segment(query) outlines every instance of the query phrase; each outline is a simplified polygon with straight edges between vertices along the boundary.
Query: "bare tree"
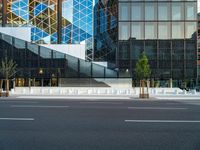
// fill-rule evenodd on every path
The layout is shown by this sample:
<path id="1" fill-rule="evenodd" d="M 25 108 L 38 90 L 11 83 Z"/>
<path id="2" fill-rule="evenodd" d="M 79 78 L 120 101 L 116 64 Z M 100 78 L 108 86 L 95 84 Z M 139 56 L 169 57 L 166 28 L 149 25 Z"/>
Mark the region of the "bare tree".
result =
<path id="1" fill-rule="evenodd" d="M 0 71 L 1 75 L 3 78 L 1 81 L 1 86 L 0 88 L 2 89 L 3 80 L 7 81 L 6 82 L 6 93 L 8 97 L 9 93 L 9 82 L 10 78 L 14 76 L 15 75 L 17 71 L 16 72 L 17 65 L 12 59 L 8 60 L 7 56 L 4 60 L 3 59 L 0 65 Z"/>

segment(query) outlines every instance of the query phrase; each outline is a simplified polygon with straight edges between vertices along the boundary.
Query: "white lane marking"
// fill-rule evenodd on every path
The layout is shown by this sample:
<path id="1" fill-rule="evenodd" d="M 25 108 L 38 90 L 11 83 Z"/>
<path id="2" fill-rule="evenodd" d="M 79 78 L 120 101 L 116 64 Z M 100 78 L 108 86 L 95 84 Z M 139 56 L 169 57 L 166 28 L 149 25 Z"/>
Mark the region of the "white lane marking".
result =
<path id="1" fill-rule="evenodd" d="M 200 97 L 199 96 L 193 97 L 187 97 L 189 96 L 181 97 L 176 96 L 178 97 L 156 97 L 155 95 L 155 98 L 163 100 L 200 100 Z"/>
<path id="2" fill-rule="evenodd" d="M 142 123 L 200 123 L 200 120 L 125 120 L 125 122 Z"/>
<path id="3" fill-rule="evenodd" d="M 180 108 L 166 107 L 128 107 L 128 109 L 141 109 L 145 110 L 143 109 L 157 110 L 184 110 L 189 108 Z"/>
<path id="4" fill-rule="evenodd" d="M 0 101 L 0 103 L 21 103 L 34 104 L 38 103 L 39 102 L 34 102 L 24 101 L 20 101 L 16 100 L 18 101 Z"/>
<path id="5" fill-rule="evenodd" d="M 50 96 L 52 97 L 48 96 L 19 96 L 15 98 L 20 99 L 89 99 L 87 100 L 92 99 L 92 100 L 105 99 L 120 99 L 124 100 L 123 99 L 129 100 L 132 98 L 128 97 L 105 97 L 97 96 L 99 97 L 89 96 L 65 96 L 61 97 L 57 96 Z"/>
<path id="6" fill-rule="evenodd" d="M 121 102 L 79 102 L 82 104 L 124 104 Z"/>
<path id="7" fill-rule="evenodd" d="M 23 108 L 69 108 L 69 106 L 45 106 L 39 105 L 41 106 L 37 105 L 12 105 L 9 107 Z"/>
<path id="8" fill-rule="evenodd" d="M 4 120 L 17 121 L 34 121 L 34 118 L 0 118 L 0 120 Z"/>

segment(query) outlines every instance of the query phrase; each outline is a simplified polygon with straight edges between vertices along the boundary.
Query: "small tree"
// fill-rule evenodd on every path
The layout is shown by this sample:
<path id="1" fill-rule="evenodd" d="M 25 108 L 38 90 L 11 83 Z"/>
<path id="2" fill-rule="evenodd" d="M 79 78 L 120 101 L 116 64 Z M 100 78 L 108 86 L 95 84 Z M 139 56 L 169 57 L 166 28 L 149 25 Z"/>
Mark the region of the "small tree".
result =
<path id="1" fill-rule="evenodd" d="M 144 95 L 144 90 L 145 82 L 147 85 L 147 79 L 150 77 L 151 71 L 147 56 L 144 54 L 146 53 L 142 53 L 142 54 L 139 59 L 137 63 L 136 62 L 136 66 L 135 70 L 137 79 L 140 81 L 140 89 L 142 88 L 142 90 L 140 90 L 140 96 L 140 97 L 144 97 L 141 95 Z"/>
<path id="2" fill-rule="evenodd" d="M 4 60 L 3 59 L 0 65 L 0 72 L 2 76 L 6 82 L 6 92 L 9 96 L 9 79 L 13 76 L 15 75 L 16 71 L 17 65 L 12 59 L 8 60 L 7 56 Z M 3 80 L 1 80 L 1 90 L 2 88 Z"/>

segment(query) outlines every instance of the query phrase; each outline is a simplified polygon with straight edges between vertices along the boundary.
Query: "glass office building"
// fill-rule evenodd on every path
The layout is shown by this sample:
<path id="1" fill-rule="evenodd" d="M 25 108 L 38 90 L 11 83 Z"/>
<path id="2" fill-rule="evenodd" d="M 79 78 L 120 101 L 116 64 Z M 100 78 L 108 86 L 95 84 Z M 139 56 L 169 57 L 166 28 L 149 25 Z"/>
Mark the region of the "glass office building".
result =
<path id="1" fill-rule="evenodd" d="M 109 69 L 108 68 L 83 59 L 50 49 L 40 45 L 45 43 L 52 44 L 85 44 L 87 52 L 88 59 L 92 60 L 93 40 L 93 0 L 3 0 L 0 4 L 0 25 L 6 27 L 31 27 L 31 43 L 0 32 L 0 61 L 6 57 L 13 59 L 18 65 L 16 76 L 15 74 L 16 86 L 27 86 L 31 82 L 31 86 L 45 85 L 43 86 L 59 85 L 59 82 L 65 83 L 67 78 L 88 78 L 94 81 L 93 78 L 117 78 L 117 72 Z"/>
<path id="2" fill-rule="evenodd" d="M 197 76 L 197 37 L 196 33 L 197 29 L 197 1 L 191 0 L 164 0 L 166 1 L 158 0 L 140 0 L 142 1 L 119 0 L 118 15 L 118 39 L 117 62 L 117 66 L 121 71 L 121 76 L 135 76 L 134 68 L 139 57 L 142 52 L 145 52 L 149 60 L 150 65 L 152 72 L 151 78 L 160 79 L 167 79 L 171 78 L 175 80 L 195 80 Z"/>
<path id="3" fill-rule="evenodd" d="M 108 67 L 118 72 L 117 77 L 127 78 L 131 77 L 135 78 L 135 65 L 141 53 L 144 52 L 148 57 L 152 72 L 151 79 L 165 80 L 172 79 L 177 82 L 185 80 L 195 82 L 198 74 L 197 59 L 197 0 L 0 0 L 0 25 L 5 26 L 28 26 L 32 28 L 31 35 L 32 42 L 37 43 L 49 43 L 54 44 L 58 43 L 75 44 L 85 43 L 88 60 L 108 62 Z M 103 70 L 102 77 L 105 77 L 104 72 Z M 89 76 L 93 78 L 93 73 Z M 76 74 L 76 77 L 82 76 Z M 81 65 L 78 61 L 74 61 Z M 80 72 L 80 68 L 76 71 Z"/>
<path id="4" fill-rule="evenodd" d="M 88 77 L 89 82 L 96 81 L 92 78 L 117 78 L 117 72 L 109 69 L 108 68 L 76 57 L 47 48 L 46 47 L 19 39 L 13 37 L 2 33 L 0 33 L 0 62 L 5 58 L 12 59 L 16 62 L 17 66 L 17 71 L 15 75 L 12 79 L 16 81 L 16 86 L 29 86 L 27 85 L 36 86 L 58 86 L 65 85 L 66 81 L 70 82 L 74 77 L 78 82 L 80 78 L 84 78 L 82 81 L 86 82 Z M 4 78 L 0 74 L 0 79 Z M 69 80 L 66 79 L 69 78 Z"/>
<path id="5" fill-rule="evenodd" d="M 0 26 L 2 26 L 2 16 L 3 6 L 2 8 L 3 4 L 2 6 L 2 0 L 0 0 Z"/>
<path id="6" fill-rule="evenodd" d="M 197 18 L 198 16 L 198 30 L 197 34 L 198 38 L 198 54 L 197 52 L 198 56 L 198 63 L 197 61 L 198 67 L 198 83 L 200 86 L 200 14 L 199 12 Z"/>
<path id="7" fill-rule="evenodd" d="M 109 62 L 109 66 L 111 64 L 115 64 L 116 58 L 116 54 L 118 38 L 117 17 L 118 19 L 118 4 L 116 0 L 97 0 L 95 1 L 94 10 L 94 60 L 99 61 L 105 61 Z"/>
<path id="8" fill-rule="evenodd" d="M 197 37 L 196 33 L 197 29 L 197 0 L 117 0 L 99 0 L 95 2 L 94 13 L 94 59 L 102 61 L 108 61 L 115 65 L 115 69 L 119 71 L 119 77 L 135 77 L 135 73 L 134 69 L 137 61 L 142 52 L 145 52 L 149 60 L 150 66 L 152 71 L 151 78 L 165 80 L 167 80 L 171 78 L 175 80 L 191 80 L 192 82 L 196 82 L 197 74 Z"/>
<path id="9" fill-rule="evenodd" d="M 2 21 L 1 17 L 3 16 L 4 21 L 3 22 L 4 26 L 27 26 L 31 27 L 31 38 L 32 42 L 43 44 L 43 43 L 54 44 L 58 43 L 61 44 L 78 44 L 87 40 L 88 39 L 92 38 L 93 30 L 92 26 L 93 18 L 93 0 L 1 0 L 0 9 L 4 11 L 3 15 L 0 14 L 1 25 Z"/>

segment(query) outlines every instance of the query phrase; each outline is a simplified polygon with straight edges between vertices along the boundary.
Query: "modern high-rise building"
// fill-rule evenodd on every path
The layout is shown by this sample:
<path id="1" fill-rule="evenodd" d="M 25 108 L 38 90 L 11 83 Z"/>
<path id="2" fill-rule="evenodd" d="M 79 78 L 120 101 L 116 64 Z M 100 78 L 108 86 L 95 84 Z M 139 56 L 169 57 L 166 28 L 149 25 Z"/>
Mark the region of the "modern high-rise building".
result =
<path id="1" fill-rule="evenodd" d="M 115 66 L 116 62 L 116 54 L 118 47 L 118 2 L 115 0 L 106 0 L 108 1 L 102 0 L 97 0 L 95 1 L 94 10 L 94 60 L 99 61 L 104 61 L 109 62 L 109 66 L 112 67 L 117 67 Z"/>
<path id="2" fill-rule="evenodd" d="M 197 61 L 198 67 L 198 83 L 200 86 L 200 14 L 199 12 L 197 17 L 198 19 L 198 29 L 197 33 L 198 39 L 198 63 Z"/>
<path id="3" fill-rule="evenodd" d="M 196 83 L 198 75 L 197 58 L 197 0 L 127 0 L 0 0 L 0 26 L 11 28 L 19 29 L 19 36 L 22 28 L 30 28 L 26 35 L 30 36 L 30 41 L 21 41 L 13 37 L 7 35 L 1 34 L 1 58 L 8 56 L 15 59 L 23 71 L 17 74 L 21 79 L 28 76 L 31 78 L 37 78 L 43 75 L 46 79 L 56 76 L 61 78 L 65 78 L 69 77 L 74 78 L 86 77 L 93 78 L 98 77 L 127 78 L 131 78 L 135 79 L 135 66 L 140 55 L 144 52 L 148 58 L 152 72 L 151 79 L 164 81 L 173 79 L 175 85 L 179 85 L 184 81 L 190 82 L 190 85 Z M 78 56 L 79 52 L 85 54 L 84 60 Z M 71 51 L 78 52 L 72 55 Z M 71 44 L 69 47 L 64 44 Z M 39 73 L 42 68 L 42 75 Z M 49 44 L 47 46 L 39 44 Z M 166 86 L 161 83 L 162 86 Z"/>
<path id="4" fill-rule="evenodd" d="M 106 60 L 112 62 L 116 62 L 115 66 L 119 72 L 119 77 L 135 77 L 135 73 L 134 69 L 137 61 L 142 52 L 145 52 L 148 58 L 152 72 L 151 78 L 165 80 L 172 79 L 177 81 L 177 83 L 186 80 L 196 82 L 197 74 L 197 37 L 196 33 L 197 29 L 197 1 L 195 0 L 187 1 L 189 0 L 167 0 L 163 1 L 159 0 L 142 0 L 138 1 L 128 0 L 117 0 L 119 1 L 111 0 L 103 1 L 99 0 L 95 8 L 94 33 L 94 54 L 97 60 Z M 110 56 L 116 60 L 110 59 Z"/>
<path id="5" fill-rule="evenodd" d="M 18 70 L 15 76 L 17 86 L 22 86 L 27 85 L 31 82 L 32 85 L 42 85 L 41 82 L 45 85 L 58 85 L 58 83 L 66 83 L 65 78 L 98 78 L 117 77 L 117 72 L 109 69 L 104 65 L 100 65 L 99 62 L 95 63 L 90 61 L 93 57 L 93 0 L 2 0 L 0 4 L 0 26 L 4 26 L 0 30 L 0 61 L 6 57 L 14 59 L 18 66 Z"/>
<path id="6" fill-rule="evenodd" d="M 87 39 L 92 38 L 93 32 L 92 22 L 93 18 L 93 0 L 2 0 L 0 7 L 4 9 L 3 10 L 4 14 L 0 15 L 4 19 L 3 26 L 17 27 L 27 26 L 31 26 L 31 38 L 32 42 L 40 43 L 57 44 L 55 43 L 79 44 Z"/>

